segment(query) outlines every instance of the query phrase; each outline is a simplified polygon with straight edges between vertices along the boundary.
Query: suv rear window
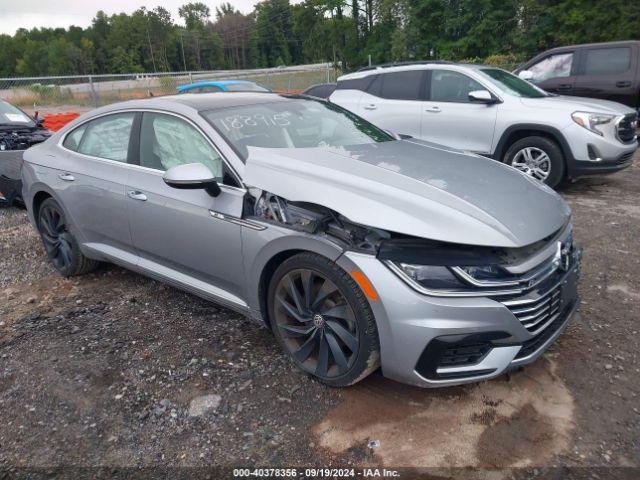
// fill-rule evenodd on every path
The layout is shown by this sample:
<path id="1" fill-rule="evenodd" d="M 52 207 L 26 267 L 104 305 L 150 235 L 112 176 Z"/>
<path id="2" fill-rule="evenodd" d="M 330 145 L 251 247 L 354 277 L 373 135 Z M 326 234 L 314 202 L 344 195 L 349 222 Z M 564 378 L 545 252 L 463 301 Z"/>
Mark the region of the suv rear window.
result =
<path id="1" fill-rule="evenodd" d="M 422 70 L 414 70 L 412 71 L 405 71 L 381 74 L 377 76 L 368 91 L 372 94 L 386 99 L 407 100 L 420 100 L 424 76 Z"/>
<path id="2" fill-rule="evenodd" d="M 631 50 L 629 47 L 622 47 L 618 48 L 611 48 L 593 49 L 587 50 L 584 75 L 601 75 L 621 73 L 625 72 L 630 68 Z"/>

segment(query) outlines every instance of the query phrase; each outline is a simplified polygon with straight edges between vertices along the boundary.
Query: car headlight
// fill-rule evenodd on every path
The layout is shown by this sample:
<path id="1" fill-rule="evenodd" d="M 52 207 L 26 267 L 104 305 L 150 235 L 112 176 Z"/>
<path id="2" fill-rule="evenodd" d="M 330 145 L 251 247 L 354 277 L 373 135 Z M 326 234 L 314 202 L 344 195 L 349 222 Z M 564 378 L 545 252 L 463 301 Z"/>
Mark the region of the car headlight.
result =
<path id="1" fill-rule="evenodd" d="M 577 111 L 577 112 L 572 113 L 571 117 L 575 123 L 603 137 L 604 132 L 597 127 L 600 125 L 608 124 L 613 121 L 616 116 L 614 115 L 600 113 L 584 112 Z"/>
<path id="2" fill-rule="evenodd" d="M 470 292 L 475 289 L 491 289 L 519 286 L 519 280 L 498 266 L 470 266 L 454 267 L 412 264 L 400 262 L 386 262 L 390 267 L 398 274 L 427 290 L 454 293 Z"/>
<path id="3" fill-rule="evenodd" d="M 441 266 L 436 266 L 412 264 L 397 262 L 389 262 L 393 265 L 413 281 L 417 283 L 424 288 L 436 290 L 455 290 L 465 287 L 460 281 L 447 267 Z"/>

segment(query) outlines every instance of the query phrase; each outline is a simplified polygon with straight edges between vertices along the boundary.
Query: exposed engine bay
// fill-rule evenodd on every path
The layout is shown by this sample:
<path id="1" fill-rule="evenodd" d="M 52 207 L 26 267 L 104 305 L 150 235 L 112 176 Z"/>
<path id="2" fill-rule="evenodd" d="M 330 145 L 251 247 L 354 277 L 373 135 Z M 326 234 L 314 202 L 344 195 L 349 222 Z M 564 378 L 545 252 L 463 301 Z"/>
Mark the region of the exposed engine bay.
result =
<path id="1" fill-rule="evenodd" d="M 8 129 L 0 127 L 0 151 L 6 151 L 25 150 L 34 145 L 43 142 L 51 136 L 51 133 L 47 130 L 43 128 L 33 129 L 24 128 Z"/>
<path id="2" fill-rule="evenodd" d="M 22 156 L 23 152 L 34 145 L 44 142 L 51 136 L 51 132 L 41 127 L 14 127 L 0 126 L 0 206 L 11 206 L 14 202 L 21 203 L 21 178 Z"/>
<path id="3" fill-rule="evenodd" d="M 383 230 L 359 225 L 352 222 L 336 212 L 326 207 L 306 202 L 290 202 L 278 196 L 262 190 L 257 197 L 252 197 L 254 204 L 249 206 L 252 210 L 254 216 L 272 223 L 283 225 L 293 229 L 309 233 L 324 233 L 345 247 L 354 250 L 376 254 L 381 242 L 391 238 L 391 234 Z"/>

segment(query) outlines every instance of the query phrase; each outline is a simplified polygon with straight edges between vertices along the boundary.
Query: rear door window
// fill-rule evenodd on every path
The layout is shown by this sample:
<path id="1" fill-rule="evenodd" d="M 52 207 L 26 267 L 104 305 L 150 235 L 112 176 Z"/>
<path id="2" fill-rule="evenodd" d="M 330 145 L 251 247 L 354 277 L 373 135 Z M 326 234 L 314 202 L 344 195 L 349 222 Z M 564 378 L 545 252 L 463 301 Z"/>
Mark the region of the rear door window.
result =
<path id="1" fill-rule="evenodd" d="M 406 71 L 381 74 L 376 78 L 371 86 L 370 93 L 386 99 L 405 100 L 420 100 L 422 96 L 422 89 L 424 81 L 424 70 L 415 70 L 413 71 Z"/>
<path id="2" fill-rule="evenodd" d="M 529 67 L 526 69 L 533 73 L 532 81 L 535 83 L 541 82 L 551 78 L 570 77 L 572 68 L 574 55 L 572 51 L 567 53 L 563 53 L 551 55 Z"/>
<path id="3" fill-rule="evenodd" d="M 631 58 L 631 47 L 621 47 L 619 48 L 609 48 L 591 49 L 587 50 L 585 60 L 584 75 L 605 75 L 623 73 L 629 70 Z"/>
<path id="4" fill-rule="evenodd" d="M 128 112 L 126 113 L 112 114 L 90 121 L 68 134 L 63 144 L 67 148 L 82 154 L 105 159 L 126 163 L 131 132 L 135 113 Z"/>

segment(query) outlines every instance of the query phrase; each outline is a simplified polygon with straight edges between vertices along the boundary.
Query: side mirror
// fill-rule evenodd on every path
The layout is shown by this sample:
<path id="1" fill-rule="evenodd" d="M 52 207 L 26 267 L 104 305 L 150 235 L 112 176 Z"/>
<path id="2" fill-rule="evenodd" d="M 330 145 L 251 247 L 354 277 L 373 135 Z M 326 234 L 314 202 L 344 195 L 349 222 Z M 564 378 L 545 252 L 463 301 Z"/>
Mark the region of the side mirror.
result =
<path id="1" fill-rule="evenodd" d="M 400 140 L 401 138 L 401 136 L 390 130 L 386 129 L 384 129 L 384 131 L 396 140 Z"/>
<path id="2" fill-rule="evenodd" d="M 467 94 L 471 102 L 481 103 L 488 104 L 496 103 L 496 100 L 489 91 L 485 90 L 475 90 L 477 91 L 472 91 Z"/>
<path id="3" fill-rule="evenodd" d="M 532 72 L 528 70 L 523 70 L 518 73 L 518 77 L 526 81 L 531 81 L 533 78 L 534 77 L 533 72 Z"/>
<path id="4" fill-rule="evenodd" d="M 179 189 L 204 189 L 207 193 L 213 197 L 217 197 L 221 192 L 220 188 L 215 178 L 209 169 L 201 163 L 191 163 L 176 166 L 167 170 L 163 176 L 163 180 L 168 186 Z"/>

